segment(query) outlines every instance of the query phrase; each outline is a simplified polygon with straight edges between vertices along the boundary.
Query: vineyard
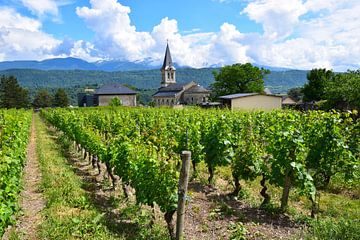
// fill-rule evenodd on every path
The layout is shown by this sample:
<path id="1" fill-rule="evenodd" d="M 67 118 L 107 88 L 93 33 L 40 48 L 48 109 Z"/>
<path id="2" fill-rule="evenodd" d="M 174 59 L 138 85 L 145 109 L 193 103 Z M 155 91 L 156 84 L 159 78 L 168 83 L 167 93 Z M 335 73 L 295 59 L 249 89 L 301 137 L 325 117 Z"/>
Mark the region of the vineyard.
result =
<path id="1" fill-rule="evenodd" d="M 236 198 L 243 192 L 243 182 L 260 181 L 261 189 L 259 193 L 262 198 L 259 209 L 268 209 L 276 205 L 281 213 L 288 211 L 289 196 L 294 190 L 307 201 L 307 214 L 315 218 L 320 211 L 321 202 L 320 191 L 328 188 L 333 177 L 345 183 L 358 182 L 359 172 L 360 121 L 355 119 L 351 113 L 343 113 L 314 111 L 305 113 L 292 111 L 254 112 L 233 112 L 229 111 L 189 109 L 179 111 L 168 109 L 117 108 L 60 109 L 42 111 L 42 116 L 54 127 L 65 134 L 67 138 L 74 142 L 78 150 L 82 150 L 86 159 L 90 159 L 91 164 L 101 172 L 101 164 L 105 166 L 114 189 L 119 178 L 125 198 L 134 192 L 138 204 L 160 209 L 165 219 L 170 237 L 174 238 L 173 216 L 177 209 L 179 172 L 181 167 L 180 153 L 184 150 L 191 150 L 192 172 L 192 179 L 197 179 L 198 175 L 203 173 L 203 165 L 207 170 L 207 184 L 214 187 L 216 175 L 222 169 L 230 169 L 233 188 L 231 195 Z M 268 188 L 280 188 L 281 196 L 277 198 L 269 193 Z"/>
<path id="2" fill-rule="evenodd" d="M 112 107 L 108 108 L 56 109 L 42 110 L 40 114 L 49 127 L 41 126 L 41 120 L 36 116 L 39 128 L 37 149 L 44 176 L 42 187 L 48 202 L 44 215 L 46 220 L 38 230 L 43 239 L 67 239 L 71 236 L 76 239 L 175 239 L 174 221 L 178 205 L 178 185 L 182 164 L 181 153 L 186 150 L 191 152 L 190 191 L 187 197 L 185 220 L 192 221 L 192 225 L 200 224 L 198 220 L 206 207 L 210 206 L 206 224 L 200 225 L 202 234 L 189 232 L 190 223 L 185 224 L 185 239 L 252 239 L 262 239 L 277 238 L 281 231 L 261 236 L 262 228 L 256 222 L 277 222 L 296 222 L 296 235 L 286 235 L 285 238 L 299 238 L 316 236 L 320 239 L 334 238 L 355 239 L 360 230 L 358 217 L 360 206 L 358 185 L 360 176 L 360 120 L 355 118 L 356 113 L 279 111 L 265 112 L 235 112 L 224 110 L 203 110 L 192 108 L 182 110 L 164 109 Z M 21 175 L 24 162 L 31 118 L 30 112 L 9 110 L 0 114 L 1 144 L 0 180 L 0 237 L 5 226 L 13 222 L 17 206 Z M 111 235 L 112 226 L 101 228 L 101 223 L 114 219 L 114 213 L 107 218 L 109 206 L 102 207 L 103 214 L 92 206 L 97 203 L 87 201 L 94 193 L 85 194 L 78 180 L 71 182 L 72 175 L 80 171 L 76 166 L 85 165 L 94 171 L 93 176 L 105 178 L 94 185 L 110 183 L 111 202 L 117 201 L 115 192 L 120 192 L 125 204 L 130 206 L 133 198 L 136 205 L 145 207 L 137 218 L 150 218 L 149 222 L 140 228 L 155 230 L 137 235 Z M 57 161 L 64 156 L 55 152 L 67 142 L 71 143 L 70 148 L 78 154 L 79 161 L 74 168 L 67 166 L 74 164 L 73 160 Z M 243 207 L 249 205 L 249 199 L 255 199 L 251 204 L 251 212 L 256 214 L 256 221 L 246 215 Z M 159 221 L 164 223 L 165 234 L 154 235 Z M 66 220 L 64 211 L 71 206 L 71 221 Z M 342 190 L 335 194 L 330 192 L 336 183 Z M 335 200 L 339 201 L 338 210 L 331 208 Z M 52 134 L 60 139 L 58 143 L 51 142 Z M 58 218 L 52 216 L 54 210 L 62 212 Z M 197 191 L 202 195 L 199 206 L 196 197 Z M 345 206 L 353 211 L 339 213 Z M 131 207 L 122 214 L 128 215 L 135 207 Z M 52 146 L 55 154 L 47 153 Z M 333 229 L 337 222 L 340 229 Z M 207 230 L 213 221 L 213 229 Z M 224 236 L 206 234 L 212 232 Z M 89 219 L 82 217 L 81 210 Z M 155 219 L 160 213 L 162 220 Z M 246 221 L 253 222 L 244 226 Z M 51 178 L 52 171 L 55 175 Z"/>
<path id="3" fill-rule="evenodd" d="M 31 123 L 31 111 L 15 110 L 0 110 L 0 237 L 4 232 L 4 227 L 14 222 L 13 214 L 18 210 L 18 199 L 21 188 L 20 180 L 22 175 L 22 170 L 24 166 L 26 157 L 26 149 L 28 140 L 30 123 Z"/>

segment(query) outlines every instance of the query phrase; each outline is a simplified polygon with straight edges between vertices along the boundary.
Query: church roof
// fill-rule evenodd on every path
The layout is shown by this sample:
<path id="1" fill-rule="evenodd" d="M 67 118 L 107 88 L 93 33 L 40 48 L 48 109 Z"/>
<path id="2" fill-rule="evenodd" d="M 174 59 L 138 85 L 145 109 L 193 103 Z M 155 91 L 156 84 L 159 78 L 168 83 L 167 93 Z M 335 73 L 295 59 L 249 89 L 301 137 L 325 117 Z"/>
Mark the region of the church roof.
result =
<path id="1" fill-rule="evenodd" d="M 177 93 L 178 95 L 179 91 L 175 91 L 159 92 L 159 91 L 152 96 L 154 97 L 175 97 L 176 95 Z"/>
<path id="2" fill-rule="evenodd" d="M 164 61 L 161 69 L 164 70 L 168 68 L 169 67 L 170 67 L 174 68 L 171 55 L 168 43 L 167 45 L 164 59 Z"/>
<path id="3" fill-rule="evenodd" d="M 136 94 L 136 92 L 120 84 L 114 83 L 110 83 L 112 84 L 107 84 L 103 86 L 96 90 L 95 95 L 131 95 Z"/>
<path id="4" fill-rule="evenodd" d="M 200 85 L 196 85 L 194 86 L 193 86 L 184 92 L 191 93 L 206 93 L 211 92 Z"/>
<path id="5" fill-rule="evenodd" d="M 160 92 L 169 92 L 174 91 L 178 92 L 183 90 L 185 86 L 189 84 L 190 83 L 173 83 L 175 84 L 171 84 L 166 87 L 162 87 L 157 91 Z"/>

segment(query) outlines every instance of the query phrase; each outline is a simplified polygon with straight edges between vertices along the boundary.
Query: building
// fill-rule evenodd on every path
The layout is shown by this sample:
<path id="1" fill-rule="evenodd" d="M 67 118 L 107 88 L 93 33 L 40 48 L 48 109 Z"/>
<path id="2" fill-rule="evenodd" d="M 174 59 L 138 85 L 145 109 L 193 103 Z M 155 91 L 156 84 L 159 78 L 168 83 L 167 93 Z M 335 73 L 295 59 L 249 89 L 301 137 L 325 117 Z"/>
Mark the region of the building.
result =
<path id="1" fill-rule="evenodd" d="M 93 106 L 108 106 L 111 100 L 116 97 L 119 98 L 123 106 L 137 106 L 136 97 L 137 92 L 130 89 L 120 84 L 114 83 L 110 83 L 112 84 L 107 84 L 103 86 L 96 90 L 93 94 L 85 93 L 80 93 L 78 96 L 78 103 L 80 107 Z"/>
<path id="2" fill-rule="evenodd" d="M 281 96 L 271 95 L 267 95 L 256 93 L 240 93 L 238 94 L 233 94 L 219 97 L 223 105 L 228 107 L 232 109 L 233 110 L 237 109 L 246 110 L 266 110 L 281 109 L 282 105 L 282 98 Z"/>
<path id="3" fill-rule="evenodd" d="M 94 94 L 97 100 L 98 106 L 108 106 L 111 100 L 112 99 L 116 97 L 120 99 L 123 106 L 136 106 L 136 94 L 138 93 L 120 84 L 113 83 L 111 84 L 107 84 L 96 90 Z"/>
<path id="4" fill-rule="evenodd" d="M 297 104 L 298 103 L 291 98 L 292 97 L 287 96 L 283 96 L 282 99 L 282 107 L 285 108 L 292 108 L 296 106 Z"/>
<path id="5" fill-rule="evenodd" d="M 207 102 L 210 95 L 210 91 L 192 81 L 187 83 L 176 83 L 176 69 L 173 64 L 171 55 L 168 43 L 167 45 L 164 60 L 161 70 L 162 78 L 160 87 L 157 92 L 153 95 L 153 101 L 156 106 L 164 106 L 187 105 L 198 105 L 204 102 Z"/>

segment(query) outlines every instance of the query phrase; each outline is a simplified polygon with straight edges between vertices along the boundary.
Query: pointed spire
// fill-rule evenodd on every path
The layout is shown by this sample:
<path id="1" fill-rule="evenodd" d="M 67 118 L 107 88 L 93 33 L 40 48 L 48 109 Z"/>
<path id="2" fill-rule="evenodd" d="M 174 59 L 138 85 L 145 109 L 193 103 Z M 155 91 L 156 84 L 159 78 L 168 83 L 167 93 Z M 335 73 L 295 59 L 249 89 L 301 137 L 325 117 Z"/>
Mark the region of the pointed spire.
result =
<path id="1" fill-rule="evenodd" d="M 168 42 L 167 44 L 164 60 L 163 64 L 161 69 L 164 70 L 165 70 L 166 67 L 173 67 L 173 64 L 170 52 L 169 46 Z"/>

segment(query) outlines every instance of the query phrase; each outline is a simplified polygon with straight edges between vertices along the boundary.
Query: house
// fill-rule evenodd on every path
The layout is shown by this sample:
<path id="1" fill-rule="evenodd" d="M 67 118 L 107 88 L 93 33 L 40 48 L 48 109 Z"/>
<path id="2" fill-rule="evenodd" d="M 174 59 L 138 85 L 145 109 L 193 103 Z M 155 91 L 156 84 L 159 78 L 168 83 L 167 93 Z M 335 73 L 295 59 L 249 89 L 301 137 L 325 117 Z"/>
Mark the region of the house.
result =
<path id="1" fill-rule="evenodd" d="M 250 110 L 264 110 L 281 109 L 282 105 L 282 97 L 280 96 L 272 95 L 268 95 L 256 93 L 240 93 L 236 94 L 226 95 L 218 98 L 222 101 L 223 105 L 228 107 L 233 110 L 235 109 Z"/>
<path id="2" fill-rule="evenodd" d="M 210 95 L 210 91 L 192 81 L 187 83 L 176 83 L 176 69 L 174 66 L 170 52 L 169 46 L 167 43 L 164 60 L 161 70 L 162 78 L 161 85 L 157 92 L 153 96 L 153 101 L 156 106 L 164 106 L 187 105 L 198 105 L 202 103 L 207 102 Z"/>
<path id="3" fill-rule="evenodd" d="M 82 93 L 78 94 L 78 103 L 79 107 L 103 106 L 108 106 L 111 100 L 116 97 L 119 98 L 123 106 L 136 106 L 136 96 L 137 92 L 130 89 L 120 84 L 114 83 L 110 83 L 112 84 L 107 84 L 101 87 L 92 93 Z"/>
<path id="4" fill-rule="evenodd" d="M 116 97 L 120 99 L 123 106 L 136 106 L 136 94 L 138 93 L 120 84 L 113 83 L 111 84 L 107 84 L 96 90 L 94 95 L 97 100 L 97 105 L 100 106 L 108 106 L 111 100 L 112 99 Z"/>

